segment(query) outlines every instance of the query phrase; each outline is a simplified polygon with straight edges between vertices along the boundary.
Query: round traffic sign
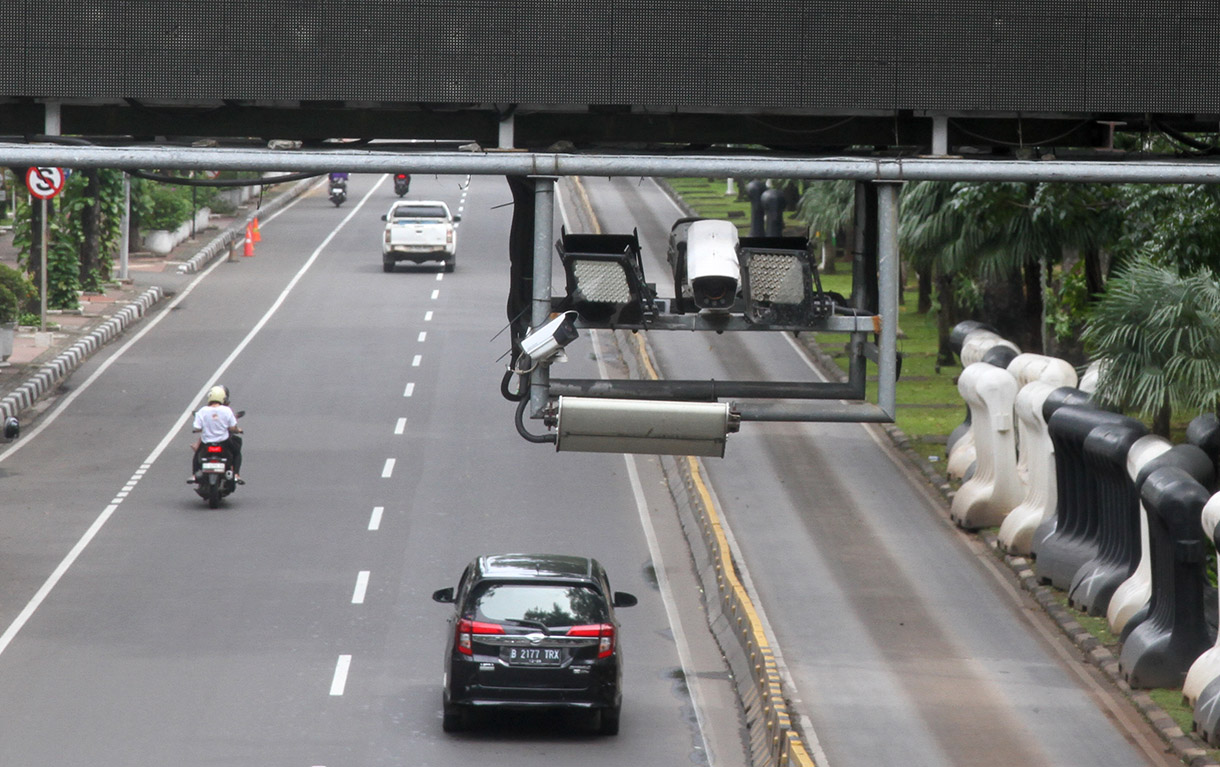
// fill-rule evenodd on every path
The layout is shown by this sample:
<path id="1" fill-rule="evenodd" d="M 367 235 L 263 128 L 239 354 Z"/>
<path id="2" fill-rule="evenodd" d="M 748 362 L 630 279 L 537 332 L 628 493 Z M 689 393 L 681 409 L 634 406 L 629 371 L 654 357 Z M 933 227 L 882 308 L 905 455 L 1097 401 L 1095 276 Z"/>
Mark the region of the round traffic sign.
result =
<path id="1" fill-rule="evenodd" d="M 54 167 L 32 167 L 27 170 L 26 177 L 26 184 L 31 194 L 38 199 L 51 199 L 62 191 L 66 180 L 66 176 L 62 168 Z"/>

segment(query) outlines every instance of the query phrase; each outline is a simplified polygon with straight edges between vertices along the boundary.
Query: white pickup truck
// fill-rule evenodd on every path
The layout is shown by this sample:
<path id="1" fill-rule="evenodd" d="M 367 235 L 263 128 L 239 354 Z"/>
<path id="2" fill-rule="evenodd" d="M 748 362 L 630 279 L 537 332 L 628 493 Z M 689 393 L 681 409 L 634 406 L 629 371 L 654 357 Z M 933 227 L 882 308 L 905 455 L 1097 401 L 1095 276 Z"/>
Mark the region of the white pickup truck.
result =
<path id="1" fill-rule="evenodd" d="M 444 201 L 399 200 L 393 203 L 382 219 L 385 223 L 382 248 L 383 268 L 384 272 L 393 272 L 398 261 L 410 261 L 416 263 L 431 261 L 443 261 L 445 273 L 455 270 L 456 235 L 455 224 L 461 217 L 453 215 Z"/>

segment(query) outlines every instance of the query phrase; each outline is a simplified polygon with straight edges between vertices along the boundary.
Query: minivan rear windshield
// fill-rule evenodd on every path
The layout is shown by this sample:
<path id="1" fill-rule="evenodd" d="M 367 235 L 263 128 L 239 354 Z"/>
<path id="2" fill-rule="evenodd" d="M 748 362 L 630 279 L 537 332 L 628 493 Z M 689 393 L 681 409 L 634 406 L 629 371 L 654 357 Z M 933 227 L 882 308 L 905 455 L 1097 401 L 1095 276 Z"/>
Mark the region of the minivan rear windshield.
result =
<path id="1" fill-rule="evenodd" d="M 609 621 L 607 605 L 601 594 L 591 587 L 578 585 L 526 584 L 501 584 L 491 583 L 479 586 L 473 598 L 474 619 L 497 623 L 520 621 L 540 623 L 548 628 L 604 623 Z"/>

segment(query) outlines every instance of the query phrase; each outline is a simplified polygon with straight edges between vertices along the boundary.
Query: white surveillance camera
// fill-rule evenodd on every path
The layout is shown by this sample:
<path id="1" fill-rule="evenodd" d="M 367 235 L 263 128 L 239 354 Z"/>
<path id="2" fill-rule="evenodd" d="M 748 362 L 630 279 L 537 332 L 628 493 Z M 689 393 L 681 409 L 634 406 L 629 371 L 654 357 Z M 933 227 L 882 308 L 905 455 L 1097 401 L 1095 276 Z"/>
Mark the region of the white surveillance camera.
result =
<path id="1" fill-rule="evenodd" d="M 704 220 L 691 223 L 687 232 L 686 259 L 686 276 L 694 303 L 702 310 L 728 311 L 735 301 L 740 275 L 738 255 L 738 235 L 736 226 L 730 222 L 721 220 Z"/>
<path id="2" fill-rule="evenodd" d="M 576 311 L 566 311 L 553 318 L 536 329 L 529 332 L 521 341 L 521 349 L 535 364 L 549 361 L 567 345 L 578 337 L 575 321 L 578 315 Z"/>

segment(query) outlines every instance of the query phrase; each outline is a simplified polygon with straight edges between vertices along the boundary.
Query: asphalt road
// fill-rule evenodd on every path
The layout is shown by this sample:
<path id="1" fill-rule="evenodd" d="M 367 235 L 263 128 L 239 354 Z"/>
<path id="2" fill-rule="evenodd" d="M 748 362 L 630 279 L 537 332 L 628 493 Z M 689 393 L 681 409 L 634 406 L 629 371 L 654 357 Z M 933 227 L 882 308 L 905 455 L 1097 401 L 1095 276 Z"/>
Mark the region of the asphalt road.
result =
<path id="1" fill-rule="evenodd" d="M 878 428 L 849 424 L 743 424 L 740 433 L 729 437 L 725 458 L 702 461 L 736 542 L 740 564 L 751 580 L 786 668 L 797 712 L 821 767 L 851 767 L 882 764 L 971 767 L 982 764 L 1104 766 L 1177 763 L 1133 709 L 1088 666 L 1077 663 L 1078 653 L 973 540 L 956 530 L 923 482 L 902 470 Z M 803 381 L 816 377 L 800 348 L 782 334 L 652 333 L 648 339 L 659 366 L 669 378 Z M 585 179 L 603 232 L 639 231 L 645 252 L 645 273 L 664 297 L 674 295 L 665 256 L 667 230 L 681 213 L 651 180 Z"/>
<path id="2" fill-rule="evenodd" d="M 699 609 L 699 593 L 654 459 L 571 454 L 524 442 L 511 426 L 513 406 L 499 396 L 507 269 L 508 187 L 500 178 L 415 177 L 411 196 L 444 199 L 463 214 L 455 274 L 430 266 L 381 272 L 378 217 L 394 198 L 386 178 L 354 176 L 348 204 L 336 210 L 317 189 L 262 225 L 256 257 L 217 264 L 122 341 L 90 360 L 20 442 L 0 454 L 0 764 L 24 767 L 250 765 L 282 767 L 469 764 L 742 765 L 741 727 L 726 673 Z M 615 588 L 639 595 L 639 606 L 621 611 L 626 655 L 623 732 L 613 739 L 586 734 L 556 716 L 514 717 L 459 737 L 440 732 L 440 685 L 445 607 L 429 601 L 477 553 L 517 550 L 588 554 L 605 563 Z M 218 379 L 231 387 L 235 408 L 246 410 L 245 485 L 213 512 L 188 487 L 189 414 Z M 582 376 L 615 369 L 587 347 L 568 364 Z"/>

